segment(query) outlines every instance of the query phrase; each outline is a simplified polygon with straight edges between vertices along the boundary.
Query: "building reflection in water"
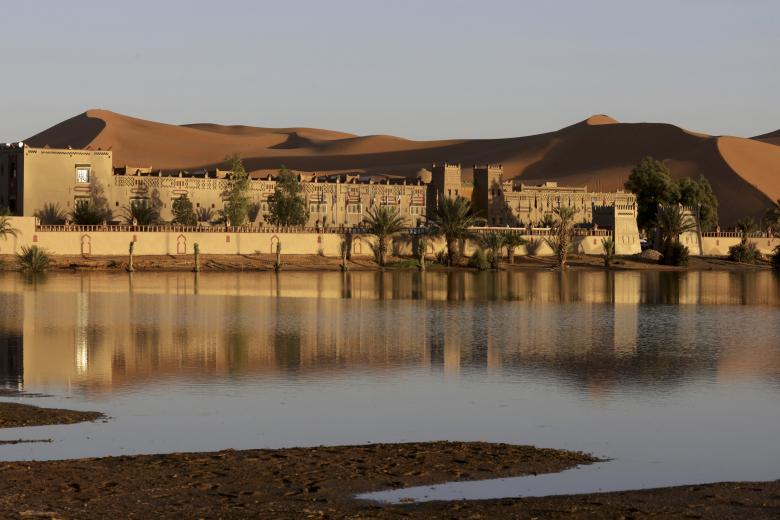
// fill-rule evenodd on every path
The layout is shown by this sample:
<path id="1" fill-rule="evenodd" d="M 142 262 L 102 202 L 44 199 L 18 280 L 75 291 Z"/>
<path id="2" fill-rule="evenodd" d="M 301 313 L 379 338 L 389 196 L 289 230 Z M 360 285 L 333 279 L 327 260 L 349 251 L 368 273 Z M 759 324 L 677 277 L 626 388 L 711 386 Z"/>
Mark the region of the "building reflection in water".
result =
<path id="1" fill-rule="evenodd" d="M 198 275 L 177 273 L 124 276 L 105 274 L 53 276 L 33 287 L 12 275 L 0 276 L 0 298 L 6 311 L 0 323 L 0 382 L 5 386 L 36 389 L 52 385 L 66 385 L 92 393 L 175 378 L 266 377 L 344 377 L 352 372 L 364 374 L 420 368 L 449 375 L 534 374 L 576 386 L 598 397 L 617 384 L 665 388 L 693 378 L 756 372 L 777 382 L 780 371 L 777 345 L 779 278 L 767 272 L 734 273 L 584 272 L 544 272 L 479 273 L 310 273 Z M 752 338 L 739 338 L 728 319 L 739 307 L 717 307 L 710 304 L 750 305 L 739 327 Z M 751 328 L 749 320 L 767 320 Z"/>

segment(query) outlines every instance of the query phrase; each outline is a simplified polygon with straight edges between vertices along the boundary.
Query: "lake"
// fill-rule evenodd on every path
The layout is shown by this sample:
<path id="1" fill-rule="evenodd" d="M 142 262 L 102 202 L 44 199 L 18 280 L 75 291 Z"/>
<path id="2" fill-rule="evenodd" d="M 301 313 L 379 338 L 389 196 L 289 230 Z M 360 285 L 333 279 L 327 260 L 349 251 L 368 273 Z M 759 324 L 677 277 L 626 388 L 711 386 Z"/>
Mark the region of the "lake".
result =
<path id="1" fill-rule="evenodd" d="M 451 487 L 418 491 L 415 497 L 486 497 L 537 494 L 731 480 L 775 480 L 780 476 L 780 278 L 771 272 L 531 272 L 481 273 L 403 272 L 305 273 L 216 273 L 54 274 L 32 280 L 15 273 L 0 273 L 0 386 L 46 396 L 3 399 L 38 405 L 101 411 L 111 416 L 109 422 L 2 430 L 0 439 L 52 439 L 53 443 L 0 446 L 0 460 L 43 459 L 164 452 L 436 440 L 486 440 L 586 451 L 611 461 L 554 476 L 492 481 L 465 490 Z"/>

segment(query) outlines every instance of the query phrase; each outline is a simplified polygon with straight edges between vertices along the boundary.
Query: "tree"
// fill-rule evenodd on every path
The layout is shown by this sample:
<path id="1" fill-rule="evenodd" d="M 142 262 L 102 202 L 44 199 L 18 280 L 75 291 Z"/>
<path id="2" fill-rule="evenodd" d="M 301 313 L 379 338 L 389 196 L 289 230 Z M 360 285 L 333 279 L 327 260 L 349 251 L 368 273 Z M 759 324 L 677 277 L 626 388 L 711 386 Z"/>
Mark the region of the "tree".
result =
<path id="1" fill-rule="evenodd" d="M 377 206 L 379 207 L 370 208 L 364 221 L 369 233 L 377 237 L 377 253 L 378 261 L 380 266 L 385 266 L 385 260 L 388 247 L 387 246 L 388 239 L 400 233 L 405 229 L 404 220 L 395 209 L 388 206 Z"/>
<path id="2" fill-rule="evenodd" d="M 776 203 L 770 208 L 766 212 L 764 219 L 765 224 L 773 229 L 775 234 L 780 233 L 780 199 L 778 199 Z"/>
<path id="3" fill-rule="evenodd" d="M 709 231 L 715 228 L 718 222 L 718 202 L 706 177 L 702 175 L 696 181 L 688 177 L 683 177 L 677 181 L 677 191 L 679 195 L 677 199 L 670 202 L 690 206 L 699 207 L 700 211 L 700 224 L 703 231 Z"/>
<path id="4" fill-rule="evenodd" d="M 488 252 L 488 256 L 487 258 L 490 264 L 491 269 L 498 269 L 502 250 L 505 244 L 505 233 L 493 231 L 484 234 L 480 236 L 480 243 Z"/>
<path id="5" fill-rule="evenodd" d="M 260 203 L 255 201 L 249 204 L 248 209 L 248 219 L 250 223 L 254 223 L 259 215 L 261 207 Z"/>
<path id="6" fill-rule="evenodd" d="M 601 242 L 604 252 L 604 264 L 606 268 L 610 268 L 615 254 L 615 242 L 612 236 L 603 238 Z"/>
<path id="7" fill-rule="evenodd" d="M 174 200 L 172 207 L 172 213 L 174 217 L 172 221 L 174 224 L 178 224 L 184 226 L 195 226 L 198 220 L 193 207 L 192 203 L 186 195 L 182 194 L 178 199 Z"/>
<path id="8" fill-rule="evenodd" d="M 519 233 L 507 232 L 506 231 L 504 239 L 504 245 L 507 249 L 508 263 L 513 265 L 514 261 L 515 252 L 516 248 L 527 243 L 527 242 Z"/>
<path id="9" fill-rule="evenodd" d="M 752 217 L 746 217 L 738 220 L 736 226 L 739 231 L 741 235 L 742 243 L 747 243 L 749 236 L 754 233 L 758 230 L 758 225 Z"/>
<path id="10" fill-rule="evenodd" d="M 677 264 L 673 259 L 677 257 L 676 251 L 683 247 L 679 240 L 680 235 L 689 232 L 694 232 L 698 230 L 696 222 L 685 214 L 684 210 L 678 205 L 670 205 L 658 207 L 657 219 L 658 227 L 661 234 L 663 245 L 664 263 L 668 263 Z"/>
<path id="11" fill-rule="evenodd" d="M 231 173 L 227 188 L 223 191 L 222 196 L 225 203 L 225 208 L 220 211 L 222 217 L 224 221 L 232 226 L 240 226 L 244 225 L 247 219 L 249 207 L 249 198 L 248 194 L 250 187 L 250 180 L 239 154 L 235 154 L 230 158 L 231 164 Z"/>
<path id="12" fill-rule="evenodd" d="M 297 176 L 293 172 L 283 167 L 279 172 L 276 181 L 276 186 L 274 192 L 268 199 L 269 209 L 268 222 L 274 225 L 287 226 L 300 226 L 305 225 L 309 217 L 309 210 L 305 199 L 302 194 L 303 188 Z"/>
<path id="13" fill-rule="evenodd" d="M 675 202 L 679 197 L 678 187 L 672 180 L 670 172 L 664 163 L 647 156 L 639 164 L 633 168 L 629 177 L 625 184 L 625 188 L 636 195 L 638 210 L 637 222 L 640 229 L 647 229 L 657 226 L 656 213 L 659 204 L 667 205 Z"/>
<path id="14" fill-rule="evenodd" d="M 554 209 L 557 220 L 553 228 L 554 236 L 554 241 L 551 245 L 556 252 L 558 268 L 562 270 L 566 268 L 569 250 L 571 246 L 574 226 L 574 219 L 577 212 L 573 207 L 563 206 Z"/>
<path id="15" fill-rule="evenodd" d="M 46 203 L 40 210 L 36 211 L 34 215 L 40 220 L 41 224 L 48 225 L 55 225 L 62 224 L 67 216 L 65 212 L 58 203 Z"/>
<path id="16" fill-rule="evenodd" d="M 429 233 L 433 236 L 443 236 L 446 242 L 447 254 L 447 263 L 450 267 L 458 261 L 457 241 L 472 238 L 476 235 L 469 228 L 484 223 L 484 219 L 476 217 L 471 213 L 471 205 L 468 200 L 459 196 L 454 197 L 442 197 L 437 206 L 428 217 L 429 221 Z"/>

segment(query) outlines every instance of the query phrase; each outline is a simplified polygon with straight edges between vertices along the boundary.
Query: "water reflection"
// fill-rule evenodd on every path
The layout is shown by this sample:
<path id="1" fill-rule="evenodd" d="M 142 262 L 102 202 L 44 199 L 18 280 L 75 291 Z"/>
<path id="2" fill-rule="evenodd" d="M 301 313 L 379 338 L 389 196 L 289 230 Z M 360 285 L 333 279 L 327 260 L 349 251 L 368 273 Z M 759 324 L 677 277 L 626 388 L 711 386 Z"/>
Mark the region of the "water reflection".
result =
<path id="1" fill-rule="evenodd" d="M 769 272 L 729 273 L 589 272 L 455 273 L 351 273 L 213 274 L 53 275 L 31 286 L 16 276 L 0 276 L 0 303 L 6 311 L 0 319 L 0 381 L 6 386 L 33 389 L 59 385 L 91 393 L 172 378 L 198 379 L 220 377 L 328 377 L 335 374 L 421 368 L 446 374 L 477 374 L 550 378 L 581 389 L 595 398 L 607 396 L 613 387 L 667 389 L 699 378 L 756 376 L 776 383 L 780 377 L 778 278 Z"/>

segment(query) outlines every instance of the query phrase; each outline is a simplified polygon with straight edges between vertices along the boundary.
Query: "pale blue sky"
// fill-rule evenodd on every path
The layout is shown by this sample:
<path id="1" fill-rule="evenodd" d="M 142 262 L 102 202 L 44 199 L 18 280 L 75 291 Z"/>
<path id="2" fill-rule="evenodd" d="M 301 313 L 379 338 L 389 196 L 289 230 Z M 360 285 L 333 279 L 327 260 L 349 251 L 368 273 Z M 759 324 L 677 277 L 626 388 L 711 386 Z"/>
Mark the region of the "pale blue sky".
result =
<path id="1" fill-rule="evenodd" d="M 460 137 L 501 137 L 543 132 L 571 124 L 595 113 L 606 113 L 622 121 L 669 122 L 702 132 L 748 136 L 780 129 L 780 0 L 676 0 L 466 1 L 162 1 L 74 1 L 2 2 L 0 117 L 0 140 L 21 139 L 93 106 L 169 123 L 210 122 L 264 126 L 314 126 L 363 134 L 386 133 L 421 139 Z"/>

